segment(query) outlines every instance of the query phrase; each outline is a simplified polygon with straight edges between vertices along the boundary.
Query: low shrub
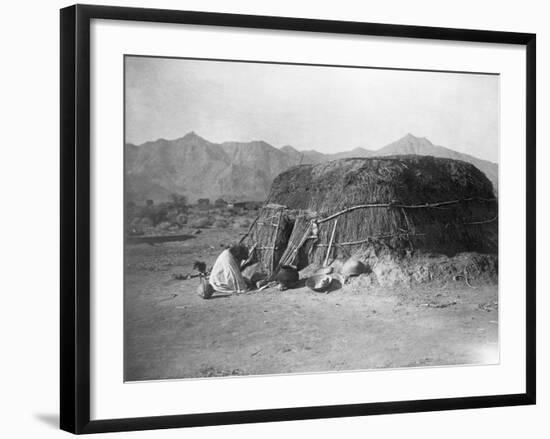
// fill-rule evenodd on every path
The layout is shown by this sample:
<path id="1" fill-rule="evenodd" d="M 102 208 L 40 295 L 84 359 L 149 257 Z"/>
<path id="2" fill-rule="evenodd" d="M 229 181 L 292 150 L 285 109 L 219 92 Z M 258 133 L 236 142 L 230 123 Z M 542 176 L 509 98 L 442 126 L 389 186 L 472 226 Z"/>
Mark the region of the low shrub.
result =
<path id="1" fill-rule="evenodd" d="M 219 219 L 214 222 L 213 226 L 217 228 L 226 228 L 229 226 L 229 222 L 223 219 Z"/>
<path id="2" fill-rule="evenodd" d="M 140 226 L 145 227 L 152 227 L 153 225 L 153 221 L 148 217 L 143 217 L 142 219 L 141 217 L 140 223 L 139 221 Z"/>
<path id="3" fill-rule="evenodd" d="M 179 225 L 183 225 L 187 224 L 188 220 L 188 218 L 187 216 L 183 214 L 179 214 L 176 219 L 176 221 Z"/>
<path id="4" fill-rule="evenodd" d="M 211 218 L 205 217 L 198 217 L 190 220 L 188 223 L 189 226 L 195 228 L 203 228 L 211 226 L 213 224 L 213 220 Z"/>
<path id="5" fill-rule="evenodd" d="M 249 227 L 251 223 L 249 219 L 245 218 L 237 218 L 239 219 L 235 219 L 233 224 L 233 228 L 247 228 Z"/>
<path id="6" fill-rule="evenodd" d="M 166 222 L 162 222 L 156 226 L 157 228 L 157 229 L 165 231 L 170 229 L 172 226 L 173 225 L 169 222 L 165 221 Z"/>

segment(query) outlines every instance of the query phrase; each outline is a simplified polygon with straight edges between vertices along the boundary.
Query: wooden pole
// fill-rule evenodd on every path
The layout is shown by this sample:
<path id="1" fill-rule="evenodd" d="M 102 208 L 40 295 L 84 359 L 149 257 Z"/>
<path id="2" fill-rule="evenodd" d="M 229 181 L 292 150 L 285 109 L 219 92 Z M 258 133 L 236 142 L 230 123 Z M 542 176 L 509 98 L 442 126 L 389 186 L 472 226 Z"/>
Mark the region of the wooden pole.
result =
<path id="1" fill-rule="evenodd" d="M 474 201 L 489 202 L 494 202 L 498 199 L 494 198 L 470 197 L 470 198 L 432 203 L 428 203 L 416 205 L 410 205 L 395 203 L 366 204 L 354 206 L 333 214 L 325 218 L 318 220 L 318 224 L 324 223 L 344 214 L 358 209 L 375 208 L 401 208 L 410 209 L 433 208 L 450 205 L 463 203 L 464 202 Z"/>
<path id="2" fill-rule="evenodd" d="M 324 265 L 326 267 L 328 262 L 329 256 L 331 251 L 332 245 L 334 239 L 336 227 L 338 222 L 338 218 L 336 218 L 333 228 L 331 236 L 329 243 L 325 260 Z"/>
<path id="3" fill-rule="evenodd" d="M 278 233 L 283 213 L 283 210 L 280 210 L 275 228 L 274 238 L 273 240 L 271 254 L 271 261 L 270 265 L 271 275 L 275 274 L 274 272 L 276 267 L 275 266 L 274 254 L 277 247 L 277 243 Z"/>

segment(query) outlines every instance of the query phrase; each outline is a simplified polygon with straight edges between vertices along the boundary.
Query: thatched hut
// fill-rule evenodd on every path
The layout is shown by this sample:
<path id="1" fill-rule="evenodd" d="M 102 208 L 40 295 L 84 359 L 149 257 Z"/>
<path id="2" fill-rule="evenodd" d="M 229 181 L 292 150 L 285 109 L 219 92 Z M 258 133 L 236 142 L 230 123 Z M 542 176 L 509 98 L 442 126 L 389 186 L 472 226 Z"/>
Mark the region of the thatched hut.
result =
<path id="1" fill-rule="evenodd" d="M 273 274 L 282 265 L 296 265 L 299 269 L 311 263 L 322 265 L 334 259 L 364 252 L 392 254 L 398 257 L 415 252 L 426 252 L 451 255 L 465 251 L 496 252 L 498 237 L 497 204 L 491 183 L 485 175 L 473 165 L 462 161 L 428 156 L 392 156 L 384 157 L 342 159 L 321 164 L 297 166 L 281 174 L 274 180 L 267 203 L 261 210 L 246 239 L 249 245 L 255 245 L 258 257 L 267 273 Z"/>

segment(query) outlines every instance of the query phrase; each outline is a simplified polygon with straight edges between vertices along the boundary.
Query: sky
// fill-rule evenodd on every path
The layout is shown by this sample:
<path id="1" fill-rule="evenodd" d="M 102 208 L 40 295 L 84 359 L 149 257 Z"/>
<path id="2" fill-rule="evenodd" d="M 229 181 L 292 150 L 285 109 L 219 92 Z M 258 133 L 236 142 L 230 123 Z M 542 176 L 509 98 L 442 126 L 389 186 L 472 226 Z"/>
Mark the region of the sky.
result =
<path id="1" fill-rule="evenodd" d="M 427 137 L 432 143 L 498 163 L 499 127 L 499 77 L 494 75 L 407 71 L 365 68 L 307 66 L 126 56 L 125 62 L 126 100 L 125 106 L 126 128 L 126 142 L 138 144 L 161 138 L 175 139 L 193 131 L 211 142 L 263 140 L 276 147 L 290 145 L 299 150 L 315 150 L 325 153 L 335 153 L 360 147 L 376 150 L 410 133 L 418 137 Z"/>

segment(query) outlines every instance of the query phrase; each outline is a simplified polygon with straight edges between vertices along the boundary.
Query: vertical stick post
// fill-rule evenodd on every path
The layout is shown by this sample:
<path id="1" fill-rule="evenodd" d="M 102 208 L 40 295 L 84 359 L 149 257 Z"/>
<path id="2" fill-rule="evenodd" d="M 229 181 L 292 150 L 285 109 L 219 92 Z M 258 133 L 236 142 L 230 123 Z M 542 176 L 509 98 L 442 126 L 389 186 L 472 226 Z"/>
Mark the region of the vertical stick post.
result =
<path id="1" fill-rule="evenodd" d="M 276 266 L 274 258 L 274 254 L 277 246 L 277 242 L 279 227 L 280 227 L 281 219 L 283 214 L 283 210 L 280 210 L 279 213 L 275 227 L 275 231 L 273 240 L 272 244 L 271 257 L 271 263 L 270 265 L 271 275 L 276 274 L 274 273 Z"/>
<path id="2" fill-rule="evenodd" d="M 336 228 L 338 222 L 338 218 L 337 218 L 334 223 L 334 224 L 327 252 L 324 264 L 324 266 L 327 266 L 328 261 L 331 250 L 334 237 Z"/>

